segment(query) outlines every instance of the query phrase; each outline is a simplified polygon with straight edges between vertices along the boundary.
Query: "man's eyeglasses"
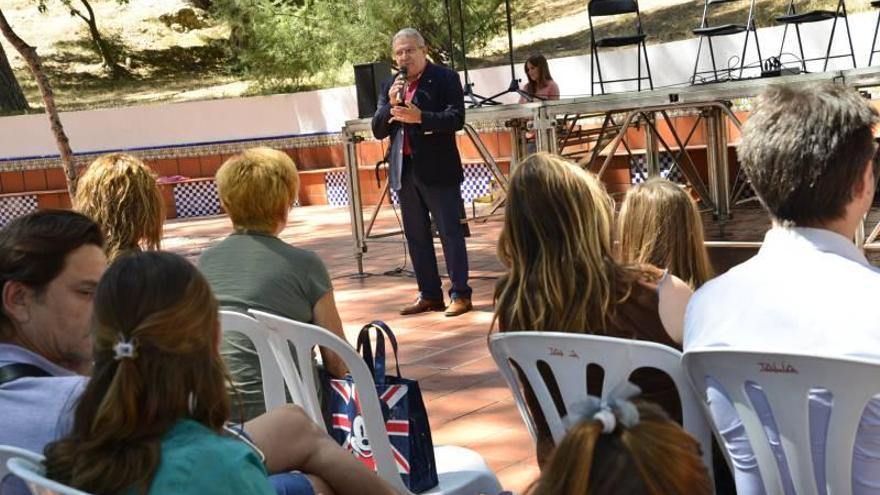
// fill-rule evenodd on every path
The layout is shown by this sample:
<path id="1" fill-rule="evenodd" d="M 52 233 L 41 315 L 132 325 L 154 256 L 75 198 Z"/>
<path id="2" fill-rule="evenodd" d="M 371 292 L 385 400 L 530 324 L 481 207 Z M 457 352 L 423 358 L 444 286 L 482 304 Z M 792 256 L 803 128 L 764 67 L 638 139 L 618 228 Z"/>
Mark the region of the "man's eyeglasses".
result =
<path id="1" fill-rule="evenodd" d="M 394 52 L 395 57 L 408 56 L 410 56 L 422 49 L 420 48 L 404 48 L 406 49 L 401 49 Z"/>

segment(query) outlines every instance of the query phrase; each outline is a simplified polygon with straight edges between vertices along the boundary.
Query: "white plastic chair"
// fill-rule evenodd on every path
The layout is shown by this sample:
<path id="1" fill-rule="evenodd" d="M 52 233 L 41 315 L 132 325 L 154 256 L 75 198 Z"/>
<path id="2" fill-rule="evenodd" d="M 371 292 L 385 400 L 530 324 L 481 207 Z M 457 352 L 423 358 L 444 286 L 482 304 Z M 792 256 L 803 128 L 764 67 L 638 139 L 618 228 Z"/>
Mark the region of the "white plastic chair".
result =
<path id="1" fill-rule="evenodd" d="M 219 312 L 222 331 L 226 332 L 230 331 L 242 333 L 252 342 L 259 358 L 265 404 L 267 411 L 286 403 L 285 388 L 285 383 L 281 370 L 269 343 L 270 332 L 265 326 L 248 314 L 229 310 L 223 310 Z M 294 403 L 301 404 L 308 403 L 311 399 L 297 390 L 289 390 Z M 320 414 L 320 408 L 316 416 L 312 415 L 311 418 L 320 424 L 324 424 Z M 308 407 L 304 409 L 311 411 Z"/>
<path id="2" fill-rule="evenodd" d="M 711 430 L 680 365 L 681 353 L 667 346 L 651 342 L 572 333 L 524 331 L 499 333 L 491 336 L 489 343 L 490 352 L 509 386 L 521 415 L 534 441 L 537 442 L 537 428 L 526 404 L 517 374 L 511 363 L 517 363 L 542 409 L 555 444 L 559 444 L 566 432 L 560 414 L 538 368 L 538 363 L 543 362 L 548 365 L 558 385 L 562 400 L 566 408 L 587 398 L 587 367 L 593 363 L 604 370 L 602 393 L 603 400 L 619 384 L 628 380 L 634 370 L 645 367 L 655 368 L 669 375 L 678 391 L 682 407 L 683 427 L 700 442 L 704 463 L 712 474 Z"/>
<path id="3" fill-rule="evenodd" d="M 31 460 L 35 462 L 42 462 L 44 458 L 40 454 L 24 449 L 7 445 L 0 445 L 0 482 L 9 473 L 6 466 L 7 460 L 13 457 L 20 457 Z"/>
<path id="4" fill-rule="evenodd" d="M 0 445 L 0 494 L 4 493 L 4 489 L 12 482 L 6 479 L 9 474 L 7 467 L 7 461 L 13 457 L 21 457 L 38 463 L 43 461 L 43 456 L 28 450 L 8 445 Z"/>
<path id="5" fill-rule="evenodd" d="M 401 494 L 410 494 L 400 477 L 394 460 L 372 374 L 363 360 L 349 344 L 325 329 L 256 310 L 250 310 L 254 316 L 277 335 L 270 342 L 288 387 L 304 390 L 317 401 L 315 390 L 316 377 L 311 366 L 302 366 L 302 376 L 292 373 L 297 369 L 290 356 L 288 342 L 294 346 L 299 362 L 308 362 L 315 346 L 322 346 L 338 355 L 349 369 L 358 390 L 362 416 L 379 476 Z M 421 494 L 467 494 L 498 494 L 502 489 L 495 476 L 478 453 L 465 448 L 454 446 L 435 446 L 434 452 L 439 481 L 438 486 Z"/>
<path id="6" fill-rule="evenodd" d="M 683 365 L 699 395 L 705 401 L 708 377 L 715 380 L 729 397 L 743 423 L 767 493 L 783 493 L 781 472 L 772 451 L 763 426 L 745 390 L 746 383 L 760 386 L 773 415 L 796 493 L 800 495 L 817 495 L 818 491 L 813 467 L 808 404 L 810 389 L 826 389 L 834 396 L 825 443 L 825 469 L 827 493 L 835 495 L 851 495 L 852 463 L 854 444 L 862 413 L 873 396 L 880 394 L 880 362 L 854 358 L 835 358 L 786 353 L 754 352 L 726 348 L 690 350 L 684 354 Z"/>
<path id="7" fill-rule="evenodd" d="M 49 479 L 45 477 L 45 470 L 41 462 L 23 457 L 13 457 L 8 460 L 6 464 L 10 472 L 23 480 L 33 495 L 89 495 L 88 493 L 70 487 Z"/>

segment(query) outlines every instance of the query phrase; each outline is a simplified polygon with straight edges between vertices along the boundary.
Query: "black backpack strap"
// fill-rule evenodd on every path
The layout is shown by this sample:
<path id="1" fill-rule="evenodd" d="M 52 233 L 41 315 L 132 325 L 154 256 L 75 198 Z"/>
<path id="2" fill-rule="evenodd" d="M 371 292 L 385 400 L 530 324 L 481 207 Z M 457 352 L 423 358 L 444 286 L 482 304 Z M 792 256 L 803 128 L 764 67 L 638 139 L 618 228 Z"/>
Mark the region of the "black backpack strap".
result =
<path id="1" fill-rule="evenodd" d="M 29 377 L 46 377 L 51 376 L 51 374 L 38 366 L 24 363 L 16 363 L 0 367 L 0 386 L 20 378 Z"/>

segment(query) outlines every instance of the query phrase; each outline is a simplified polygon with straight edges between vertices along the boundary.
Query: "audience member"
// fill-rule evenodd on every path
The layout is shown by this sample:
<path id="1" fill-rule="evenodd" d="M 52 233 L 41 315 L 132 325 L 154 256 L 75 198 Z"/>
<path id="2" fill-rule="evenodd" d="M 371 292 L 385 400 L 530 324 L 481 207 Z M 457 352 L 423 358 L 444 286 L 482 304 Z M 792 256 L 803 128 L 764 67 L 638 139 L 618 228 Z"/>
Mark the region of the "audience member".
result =
<path id="1" fill-rule="evenodd" d="M 0 430 L 0 443 L 38 452 L 50 441 L 63 434 L 74 403 L 84 385 L 91 368 L 92 344 L 88 329 L 93 294 L 107 263 L 103 251 L 104 239 L 97 225 L 85 216 L 75 212 L 45 210 L 17 218 L 0 231 L 0 275 L 2 279 L 2 312 L 0 316 L 0 371 L 0 408 L 3 426 Z"/>
<path id="2" fill-rule="evenodd" d="M 574 405 L 566 420 L 568 431 L 543 470 L 541 477 L 530 491 L 530 495 L 708 495 L 712 493 L 711 480 L 700 456 L 699 443 L 668 417 L 662 409 L 655 404 L 638 401 L 612 400 L 609 405 L 592 396 L 586 402 Z"/>
<path id="3" fill-rule="evenodd" d="M 683 281 L 651 265 L 625 265 L 614 261 L 612 245 L 613 208 L 611 200 L 598 178 L 562 158 L 545 153 L 538 153 L 527 158 L 516 168 L 510 180 L 504 225 L 499 239 L 498 256 L 508 271 L 498 282 L 495 293 L 495 318 L 501 331 L 558 331 L 595 334 L 657 342 L 680 349 L 684 310 L 692 291 Z M 645 393 L 644 397 L 660 404 L 680 422 L 681 413 L 678 395 L 670 378 L 659 371 L 636 371 L 632 379 Z M 527 389 L 526 398 L 539 429 L 538 460 L 541 465 L 553 444 L 547 425 L 531 391 Z M 592 375 L 589 382 L 598 388 L 600 382 Z"/>
<path id="4" fill-rule="evenodd" d="M 111 261 L 122 253 L 144 249 L 159 250 L 164 220 L 163 201 L 154 173 L 139 158 L 123 153 L 112 153 L 100 157 L 92 163 L 78 181 L 74 207 L 94 220 L 100 226 L 106 237 L 106 253 Z"/>
<path id="5" fill-rule="evenodd" d="M 630 189 L 625 196 L 618 218 L 619 260 L 624 263 L 649 264 L 666 269 L 687 283 L 694 290 L 713 277 L 713 271 L 704 242 L 703 224 L 696 203 L 683 188 L 665 179 L 653 178 Z"/>
<path id="6" fill-rule="evenodd" d="M 554 100 L 559 99 L 560 95 L 559 87 L 550 74 L 548 62 L 543 54 L 533 54 L 527 60 L 524 65 L 524 69 L 527 77 L 527 82 L 520 88 L 535 100 Z M 523 103 L 530 101 L 525 96 L 521 96 L 519 103 Z"/>
<path id="7" fill-rule="evenodd" d="M 92 296 L 106 265 L 103 249 L 103 238 L 96 224 L 82 214 L 66 211 L 43 211 L 17 218 L 0 232 L 0 269 L 3 299 L 0 323 L 0 408 L 3 412 L 3 428 L 0 432 L 0 444 L 15 446 L 42 453 L 45 444 L 69 432 L 73 409 L 91 372 L 92 344 L 88 324 L 92 310 Z M 290 439 L 298 437 L 311 426 L 303 412 L 293 408 L 279 408 L 246 423 L 244 427 L 267 456 L 267 466 L 271 472 L 282 472 L 292 466 L 303 466 L 302 453 Z M 290 493 L 298 484 L 289 476 L 281 475 L 269 478 L 281 493 Z M 0 492 L 7 494 L 24 494 L 28 491 L 15 481 L 1 480 Z M 323 486 L 320 479 L 312 479 L 317 488 Z"/>
<path id="8" fill-rule="evenodd" d="M 318 325 L 345 339 L 341 321 L 335 303 L 330 277 L 322 261 L 315 253 L 292 246 L 278 238 L 278 234 L 285 228 L 290 210 L 297 196 L 299 181 L 296 168 L 290 157 L 282 152 L 265 148 L 257 148 L 244 151 L 226 161 L 216 175 L 221 203 L 230 216 L 234 229 L 233 233 L 216 245 L 206 250 L 199 259 L 199 267 L 216 294 L 221 306 L 243 311 L 253 308 L 277 314 L 294 320 Z M 253 345 L 246 336 L 231 332 L 225 334 L 222 354 L 231 372 L 236 387 L 243 400 L 245 419 L 252 418 L 265 411 L 259 360 Z M 323 363 L 328 372 L 335 377 L 343 377 L 347 371 L 343 362 L 332 352 L 322 350 Z"/>
<path id="9" fill-rule="evenodd" d="M 275 493 L 267 478 L 266 467 L 258 449 L 224 434 L 224 425 L 231 413 L 224 385 L 226 369 L 218 352 L 221 338 L 216 301 L 205 278 L 185 258 L 169 253 L 149 252 L 124 255 L 115 261 L 100 280 L 95 293 L 91 331 L 94 342 L 94 372 L 76 407 L 71 433 L 46 447 L 47 477 L 90 493 L 118 493 L 129 490 L 147 493 L 230 493 Z M 339 493 L 390 493 L 382 480 L 342 449 L 295 406 L 285 406 L 244 427 L 258 445 L 285 445 L 287 469 L 303 468 L 325 482 L 319 491 Z M 270 414 L 299 418 L 279 429 Z"/>
<path id="10" fill-rule="evenodd" d="M 877 174 L 873 129 L 880 121 L 877 111 L 856 91 L 839 84 L 828 83 L 808 86 L 775 86 L 764 91 L 744 126 L 738 155 L 749 181 L 773 222 L 757 255 L 701 287 L 689 304 L 685 326 L 685 349 L 730 346 L 745 350 L 807 353 L 819 356 L 880 355 L 880 321 L 870 310 L 880 293 L 880 274 L 853 243 L 854 232 L 872 205 Z M 764 494 L 761 476 L 743 426 L 724 391 L 709 389 L 710 406 L 736 470 L 737 489 L 740 494 Z M 853 456 L 853 494 L 876 493 L 880 482 L 880 431 L 880 400 L 869 402 L 860 424 Z M 825 433 L 832 399 L 828 393 L 816 391 L 809 400 L 810 426 L 814 438 L 813 457 L 820 493 L 824 493 Z M 760 417 L 769 416 L 768 406 L 758 397 L 755 406 Z M 778 450 L 779 436 L 772 424 L 765 429 Z M 790 477 L 782 476 L 786 494 L 794 493 Z"/>

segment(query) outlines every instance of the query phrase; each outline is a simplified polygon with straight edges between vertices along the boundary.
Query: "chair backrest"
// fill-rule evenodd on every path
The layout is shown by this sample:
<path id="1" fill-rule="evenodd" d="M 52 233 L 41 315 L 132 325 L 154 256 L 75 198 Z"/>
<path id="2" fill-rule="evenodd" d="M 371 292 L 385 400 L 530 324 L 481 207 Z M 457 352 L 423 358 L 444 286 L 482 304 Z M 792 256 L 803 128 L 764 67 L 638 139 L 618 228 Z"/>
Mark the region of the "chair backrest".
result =
<path id="1" fill-rule="evenodd" d="M 37 453 L 24 449 L 7 445 L 0 445 L 0 480 L 2 480 L 8 472 L 6 465 L 7 460 L 13 457 L 20 457 L 32 460 L 36 462 L 42 462 L 43 456 Z"/>
<path id="2" fill-rule="evenodd" d="M 565 435 L 562 417 L 540 372 L 539 365 L 548 367 L 558 385 L 563 403 L 567 410 L 571 404 L 584 400 L 588 394 L 587 384 L 588 366 L 597 364 L 603 371 L 602 399 L 606 397 L 618 384 L 628 380 L 633 371 L 642 368 L 655 368 L 667 374 L 675 385 L 681 400 L 684 428 L 699 441 L 707 468 L 712 472 L 711 451 L 711 435 L 708 423 L 680 365 L 681 353 L 667 346 L 651 342 L 572 333 L 527 331 L 523 332 L 508 332 L 491 335 L 489 345 L 490 351 L 513 394 L 520 412 L 535 441 L 537 437 L 536 425 L 528 410 L 513 363 L 518 366 L 535 395 L 550 429 L 554 441 L 557 445 Z"/>
<path id="3" fill-rule="evenodd" d="M 38 495 L 89 495 L 88 493 L 70 487 L 49 479 L 45 477 L 45 469 L 40 461 L 17 456 L 9 459 L 6 464 L 10 472 L 22 479 L 33 494 Z"/>
<path id="4" fill-rule="evenodd" d="M 282 405 L 286 402 L 284 383 L 280 368 L 269 345 L 269 331 L 260 323 L 248 314 L 230 310 L 219 311 L 221 327 L 223 332 L 238 332 L 246 336 L 252 342 L 259 358 L 263 390 L 266 410 Z"/>
<path id="5" fill-rule="evenodd" d="M 836 12 L 840 12 L 841 10 L 845 10 L 845 0 L 837 0 L 836 2 L 830 1 L 822 2 L 818 9 L 822 10 L 826 10 L 833 5 L 835 6 Z M 786 12 L 790 14 L 798 13 L 798 4 L 809 4 L 809 2 L 805 2 L 796 0 L 789 0 L 787 7 Z"/>
<path id="6" fill-rule="evenodd" d="M 590 0 L 588 4 L 588 12 L 590 16 L 595 17 L 635 13 L 639 12 L 637 0 Z"/>
<path id="7" fill-rule="evenodd" d="M 0 445 L 0 493 L 3 493 L 4 481 L 9 472 L 6 466 L 8 459 L 15 457 L 19 457 L 31 460 L 35 462 L 43 462 L 43 456 L 25 449 L 7 445 Z"/>
<path id="8" fill-rule="evenodd" d="M 825 471 L 828 494 L 851 494 L 853 448 L 862 413 L 873 396 L 880 393 L 880 362 L 854 358 L 833 358 L 796 354 L 717 349 L 690 350 L 684 354 L 683 365 L 698 393 L 705 402 L 708 378 L 718 383 L 732 402 L 745 428 L 749 442 L 757 460 L 766 493 L 783 493 L 782 474 L 765 433 L 764 427 L 746 390 L 756 385 L 761 388 L 779 433 L 780 444 L 788 464 L 795 491 L 800 495 L 818 495 L 813 466 L 808 402 L 811 390 L 824 389 L 832 394 L 833 400 L 825 442 Z"/>
<path id="9" fill-rule="evenodd" d="M 747 16 L 747 26 L 750 26 L 752 21 L 755 3 L 755 0 L 704 0 L 704 9 L 701 22 L 701 27 L 705 27 L 709 26 L 708 19 L 710 13 L 709 9 L 719 5 L 735 2 L 749 1 L 749 8 Z"/>
<path id="10" fill-rule="evenodd" d="M 295 372 L 296 368 L 290 356 L 288 343 L 292 344 L 296 351 L 297 358 L 300 363 L 309 363 L 315 346 L 321 346 L 335 353 L 344 362 L 353 378 L 358 395 L 362 417 L 378 474 L 384 480 L 392 485 L 398 493 L 410 493 L 401 480 L 394 460 L 372 374 L 363 360 L 349 344 L 327 330 L 317 326 L 299 322 L 261 311 L 251 310 L 256 319 L 268 327 L 274 334 L 270 344 L 280 365 L 285 381 L 290 388 L 297 387 L 303 389 L 313 404 L 317 404 L 316 377 L 312 366 L 302 366 L 299 377 Z"/>

